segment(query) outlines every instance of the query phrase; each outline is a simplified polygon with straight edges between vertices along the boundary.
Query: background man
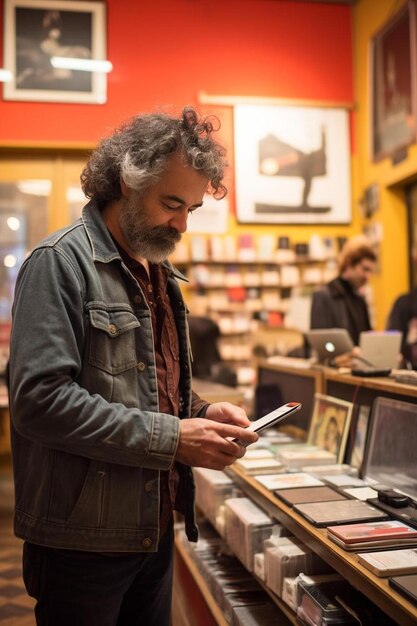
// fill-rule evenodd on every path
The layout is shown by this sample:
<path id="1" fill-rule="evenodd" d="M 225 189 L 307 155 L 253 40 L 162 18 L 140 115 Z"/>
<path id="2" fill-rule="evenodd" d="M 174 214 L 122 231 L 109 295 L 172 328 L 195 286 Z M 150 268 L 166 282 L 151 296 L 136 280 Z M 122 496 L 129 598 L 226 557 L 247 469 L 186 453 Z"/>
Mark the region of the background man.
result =
<path id="1" fill-rule="evenodd" d="M 362 291 L 374 271 L 376 263 L 376 255 L 368 240 L 361 235 L 346 242 L 339 256 L 339 274 L 337 278 L 331 281 L 313 294 L 310 325 L 312 329 L 329 328 L 343 328 L 348 331 L 354 344 L 358 345 L 360 332 L 371 330 L 370 315 Z"/>

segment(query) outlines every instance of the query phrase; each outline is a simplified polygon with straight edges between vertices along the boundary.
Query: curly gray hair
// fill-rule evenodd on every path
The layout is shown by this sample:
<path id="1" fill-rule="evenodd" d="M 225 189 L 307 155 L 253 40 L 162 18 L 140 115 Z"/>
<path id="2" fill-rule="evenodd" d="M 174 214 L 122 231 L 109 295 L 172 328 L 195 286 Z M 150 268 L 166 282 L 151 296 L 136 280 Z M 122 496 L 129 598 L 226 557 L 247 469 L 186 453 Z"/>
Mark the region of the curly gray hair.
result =
<path id="1" fill-rule="evenodd" d="M 81 175 L 81 185 L 86 197 L 96 200 L 100 206 L 121 197 L 120 178 L 129 187 L 140 193 L 159 180 L 166 168 L 168 159 L 175 153 L 179 152 L 184 157 L 184 162 L 199 171 L 209 179 L 210 186 L 208 191 L 217 199 L 223 198 L 228 191 L 222 182 L 227 164 L 225 158 L 226 150 L 212 138 L 212 132 L 218 129 L 209 118 L 199 120 L 196 111 L 190 107 L 185 107 L 180 118 L 175 118 L 161 113 L 137 115 L 120 127 L 109 137 L 102 139 L 90 157 Z"/>

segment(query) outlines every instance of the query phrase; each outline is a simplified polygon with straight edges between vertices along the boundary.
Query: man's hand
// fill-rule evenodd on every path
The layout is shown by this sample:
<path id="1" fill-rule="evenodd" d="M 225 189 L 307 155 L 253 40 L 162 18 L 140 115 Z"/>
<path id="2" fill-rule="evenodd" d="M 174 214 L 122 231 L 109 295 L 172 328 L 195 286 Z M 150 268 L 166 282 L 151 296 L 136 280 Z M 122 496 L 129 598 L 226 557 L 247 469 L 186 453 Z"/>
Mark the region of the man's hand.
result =
<path id="1" fill-rule="evenodd" d="M 250 423 L 243 409 L 226 402 L 210 405 L 204 418 L 191 418 L 180 421 L 180 438 L 175 459 L 180 462 L 191 466 L 222 470 L 233 463 L 236 459 L 244 456 L 246 448 L 230 440 L 236 438 L 252 443 L 258 440 L 258 435 L 244 430 Z"/>
<path id="2" fill-rule="evenodd" d="M 240 407 L 229 402 L 219 402 L 210 405 L 207 409 L 205 416 L 207 418 L 214 421 L 224 423 L 235 424 L 245 429 L 250 423 L 245 411 Z"/>

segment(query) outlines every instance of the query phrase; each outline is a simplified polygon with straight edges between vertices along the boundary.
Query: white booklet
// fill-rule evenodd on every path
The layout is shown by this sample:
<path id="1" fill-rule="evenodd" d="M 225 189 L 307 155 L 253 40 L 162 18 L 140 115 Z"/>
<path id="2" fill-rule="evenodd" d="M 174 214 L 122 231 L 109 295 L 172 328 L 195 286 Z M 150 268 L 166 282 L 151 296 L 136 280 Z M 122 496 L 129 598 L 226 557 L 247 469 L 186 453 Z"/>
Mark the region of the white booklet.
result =
<path id="1" fill-rule="evenodd" d="M 368 569 L 381 577 L 385 577 L 394 575 L 411 574 L 417 573 L 417 549 L 400 549 L 396 550 L 390 550 L 368 553 L 358 553 L 358 561 Z"/>
<path id="2" fill-rule="evenodd" d="M 306 473 L 300 472 L 294 473 L 279 474 L 263 475 L 255 475 L 254 478 L 268 489 L 271 490 L 295 487 L 320 486 L 324 484 L 322 481 Z"/>

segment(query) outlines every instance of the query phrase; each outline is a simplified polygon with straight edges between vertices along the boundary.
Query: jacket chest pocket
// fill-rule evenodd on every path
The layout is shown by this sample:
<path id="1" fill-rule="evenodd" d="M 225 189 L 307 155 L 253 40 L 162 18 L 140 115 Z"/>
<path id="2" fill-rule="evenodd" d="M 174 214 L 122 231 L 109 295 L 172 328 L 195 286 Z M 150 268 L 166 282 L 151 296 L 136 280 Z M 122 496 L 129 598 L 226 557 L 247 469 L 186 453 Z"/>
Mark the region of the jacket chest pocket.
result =
<path id="1" fill-rule="evenodd" d="M 115 375 L 136 366 L 137 361 L 136 350 L 135 331 L 140 326 L 140 322 L 131 311 L 122 310 L 89 309 L 90 329 L 89 363 L 94 366 L 108 373 Z"/>

